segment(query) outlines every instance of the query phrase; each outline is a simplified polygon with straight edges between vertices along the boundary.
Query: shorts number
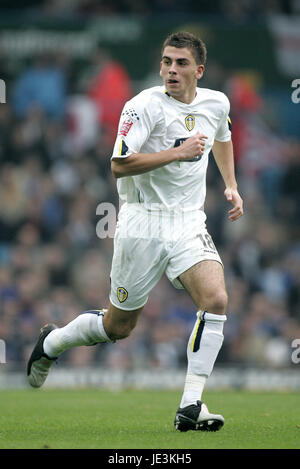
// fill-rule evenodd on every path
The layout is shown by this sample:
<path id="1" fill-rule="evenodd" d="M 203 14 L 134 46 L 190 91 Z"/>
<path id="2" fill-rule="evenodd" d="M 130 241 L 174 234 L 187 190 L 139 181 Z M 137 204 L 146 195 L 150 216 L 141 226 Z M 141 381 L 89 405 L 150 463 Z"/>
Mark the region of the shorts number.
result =
<path id="1" fill-rule="evenodd" d="M 204 235 L 200 234 L 197 236 L 200 238 L 201 242 L 204 247 L 204 248 L 209 249 L 215 251 L 216 251 L 216 248 L 212 239 L 210 235 L 208 233 Z"/>

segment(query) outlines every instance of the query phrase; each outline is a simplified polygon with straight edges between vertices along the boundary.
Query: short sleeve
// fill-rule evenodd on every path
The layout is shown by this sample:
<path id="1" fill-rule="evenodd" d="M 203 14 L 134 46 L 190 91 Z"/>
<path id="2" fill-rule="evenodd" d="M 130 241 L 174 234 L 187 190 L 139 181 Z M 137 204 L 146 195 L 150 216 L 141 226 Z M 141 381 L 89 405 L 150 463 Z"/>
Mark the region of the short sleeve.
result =
<path id="1" fill-rule="evenodd" d="M 135 99 L 133 99 L 126 103 L 122 112 L 118 128 L 118 134 L 115 143 L 112 156 L 111 158 L 125 158 L 134 153 L 138 153 L 143 145 L 150 136 L 153 126 L 150 110 L 146 103 L 142 103 Z"/>
<path id="2" fill-rule="evenodd" d="M 223 114 L 220 120 L 220 122 L 215 136 L 215 140 L 222 142 L 226 142 L 230 140 L 231 138 L 231 120 L 229 116 L 230 106 L 229 100 L 228 100 L 227 96 L 223 94 L 224 98 L 223 107 Z"/>

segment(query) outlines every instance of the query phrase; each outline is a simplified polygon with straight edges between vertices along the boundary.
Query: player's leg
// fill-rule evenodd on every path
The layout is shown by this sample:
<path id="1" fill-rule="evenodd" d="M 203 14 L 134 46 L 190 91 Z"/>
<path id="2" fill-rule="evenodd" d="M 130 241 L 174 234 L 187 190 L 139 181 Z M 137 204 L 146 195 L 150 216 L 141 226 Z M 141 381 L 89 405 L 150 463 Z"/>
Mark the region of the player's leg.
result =
<path id="1" fill-rule="evenodd" d="M 92 345 L 105 342 L 112 342 L 127 337 L 135 326 L 139 315 L 143 308 L 130 311 L 125 311 L 120 309 L 109 303 L 108 310 L 93 310 L 82 313 L 64 327 L 55 329 L 47 336 L 44 342 L 45 353 L 51 357 L 56 357 L 65 351 L 73 347 L 87 345 Z"/>
<path id="2" fill-rule="evenodd" d="M 214 260 L 204 260 L 190 268 L 179 277 L 181 282 L 192 298 L 198 309 L 197 318 L 187 346 L 187 354 L 188 364 L 185 384 L 179 410 L 176 415 L 175 424 L 176 428 L 183 431 L 191 429 L 217 431 L 225 422 L 222 416 L 209 413 L 206 406 L 201 401 L 203 390 L 207 379 L 210 375 L 223 342 L 223 327 L 226 319 L 227 297 L 222 264 Z"/>
<path id="3" fill-rule="evenodd" d="M 227 294 L 225 284 L 223 267 L 219 262 L 211 260 L 205 260 L 190 268 L 180 276 L 180 280 L 192 298 L 198 309 L 197 318 L 189 340 L 187 351 L 188 357 L 188 373 L 190 370 L 193 374 L 207 378 L 211 374 L 216 359 L 223 342 L 223 327 L 226 320 Z M 185 404 L 192 402 L 188 402 L 189 397 L 187 395 L 187 401 Z M 197 395 L 199 400 L 202 395 Z"/>
<path id="4" fill-rule="evenodd" d="M 83 313 L 78 316 L 64 327 L 58 328 L 53 324 L 46 325 L 42 329 L 36 345 L 32 353 L 28 363 L 27 372 L 29 383 L 34 387 L 40 387 L 44 382 L 49 372 L 51 366 L 60 354 L 69 349 L 78 346 L 83 346 L 94 345 L 98 343 L 110 342 L 127 337 L 135 326 L 142 308 L 136 310 L 128 311 L 121 310 L 110 303 L 107 310 L 90 310 Z"/>
<path id="5" fill-rule="evenodd" d="M 33 386 L 38 387 L 42 385 L 48 375 L 49 369 L 56 357 L 66 350 L 76 346 L 89 345 L 104 342 L 110 342 L 127 337 L 135 326 L 139 315 L 147 301 L 149 293 L 159 280 L 164 272 L 168 261 L 167 255 L 164 249 L 164 243 L 157 238 L 151 238 L 141 235 L 139 227 L 147 227 L 148 212 L 143 213 L 135 212 L 128 214 L 123 211 L 121 217 L 121 222 L 116 230 L 114 242 L 114 252 L 112 261 L 111 276 L 110 304 L 108 310 L 94 310 L 83 313 L 61 329 L 49 324 L 42 329 L 37 343 L 29 360 L 27 371 L 29 383 Z"/>
<path id="6" fill-rule="evenodd" d="M 107 332 L 107 334 L 112 341 L 123 339 L 129 336 L 131 332 L 135 327 L 137 323 L 139 316 L 143 309 L 143 307 L 130 311 L 121 309 L 116 307 L 110 303 L 109 307 L 103 318 L 103 324 L 104 328 Z"/>

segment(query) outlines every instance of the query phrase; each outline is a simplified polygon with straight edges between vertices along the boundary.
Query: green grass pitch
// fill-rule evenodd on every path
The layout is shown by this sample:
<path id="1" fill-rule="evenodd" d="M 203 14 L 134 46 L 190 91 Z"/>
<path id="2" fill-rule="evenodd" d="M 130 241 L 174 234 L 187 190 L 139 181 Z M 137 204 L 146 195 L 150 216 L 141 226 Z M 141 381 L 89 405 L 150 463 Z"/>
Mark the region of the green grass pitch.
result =
<path id="1" fill-rule="evenodd" d="M 202 397 L 212 412 L 224 414 L 226 425 L 217 433 L 187 432 L 182 434 L 173 428 L 174 415 L 181 397 L 181 391 L 154 391 L 134 390 L 110 391 L 99 389 L 58 390 L 54 389 L 26 390 L 0 391 L 0 449 L 37 449 L 42 448 L 75 449 L 207 449 L 215 448 L 226 449 L 257 449 L 261 448 L 278 449 L 300 448 L 300 394 L 295 392 L 206 391 Z"/>

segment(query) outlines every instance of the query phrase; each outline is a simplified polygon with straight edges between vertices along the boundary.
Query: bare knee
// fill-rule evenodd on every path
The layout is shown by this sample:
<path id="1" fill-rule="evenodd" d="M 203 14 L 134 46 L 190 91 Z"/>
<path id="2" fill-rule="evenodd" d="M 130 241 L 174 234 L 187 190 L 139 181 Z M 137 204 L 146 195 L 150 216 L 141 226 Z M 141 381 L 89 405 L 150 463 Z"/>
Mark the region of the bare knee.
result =
<path id="1" fill-rule="evenodd" d="M 121 340 L 127 338 L 130 334 L 133 329 L 130 325 L 126 324 L 120 325 L 122 324 L 116 324 L 112 326 L 111 326 L 107 332 L 107 334 L 110 338 L 112 340 Z"/>
<path id="2" fill-rule="evenodd" d="M 110 305 L 107 312 L 105 314 L 103 320 L 103 326 L 108 336 L 111 340 L 119 340 L 124 339 L 130 335 L 131 331 L 135 328 L 139 315 L 142 310 L 142 308 L 132 311 L 126 311 L 116 308 L 112 305 Z"/>
<path id="3" fill-rule="evenodd" d="M 212 293 L 211 295 L 207 297 L 204 306 L 205 310 L 206 310 L 211 313 L 216 314 L 226 314 L 227 307 L 228 303 L 228 296 L 226 291 L 222 289 Z"/>

